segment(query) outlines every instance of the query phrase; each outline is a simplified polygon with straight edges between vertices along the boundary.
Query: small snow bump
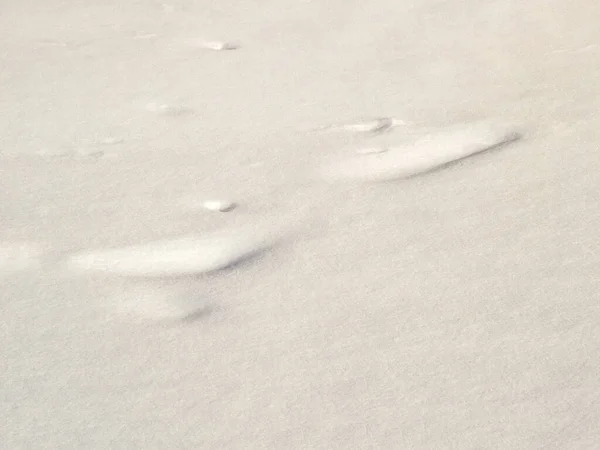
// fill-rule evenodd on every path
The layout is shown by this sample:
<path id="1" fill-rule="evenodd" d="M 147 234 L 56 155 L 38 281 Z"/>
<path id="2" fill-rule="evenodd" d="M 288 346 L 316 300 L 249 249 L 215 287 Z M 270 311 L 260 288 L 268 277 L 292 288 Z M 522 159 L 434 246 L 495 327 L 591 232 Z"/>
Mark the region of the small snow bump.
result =
<path id="1" fill-rule="evenodd" d="M 227 200 L 209 200 L 202 202 L 202 206 L 206 209 L 211 211 L 226 212 L 232 211 L 237 206 L 234 202 Z"/>

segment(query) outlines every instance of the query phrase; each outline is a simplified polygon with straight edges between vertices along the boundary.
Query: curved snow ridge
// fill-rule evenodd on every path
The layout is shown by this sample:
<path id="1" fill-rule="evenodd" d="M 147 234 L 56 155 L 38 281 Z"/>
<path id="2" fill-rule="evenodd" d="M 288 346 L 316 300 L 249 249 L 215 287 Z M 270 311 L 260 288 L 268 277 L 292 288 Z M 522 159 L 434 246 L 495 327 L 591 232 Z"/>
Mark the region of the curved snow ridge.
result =
<path id="1" fill-rule="evenodd" d="M 67 268 L 79 272 L 97 272 L 124 276 L 143 277 L 154 277 L 177 276 L 208 273 L 226 268 L 269 248 L 276 244 L 291 231 L 291 224 L 284 222 L 269 224 L 266 220 L 260 224 L 256 224 L 209 233 L 205 235 L 192 235 L 174 239 L 167 239 L 140 245 L 111 249 L 89 251 L 73 255 L 67 261 Z"/>
<path id="2" fill-rule="evenodd" d="M 522 137 L 522 132 L 512 124 L 488 121 L 482 121 L 465 125 L 452 127 L 433 134 L 427 135 L 405 145 L 389 148 L 385 152 L 356 155 L 327 164 L 319 170 L 319 174 L 325 179 L 333 181 L 346 180 L 383 181 L 405 178 L 428 172 L 450 163 L 517 140 Z"/>

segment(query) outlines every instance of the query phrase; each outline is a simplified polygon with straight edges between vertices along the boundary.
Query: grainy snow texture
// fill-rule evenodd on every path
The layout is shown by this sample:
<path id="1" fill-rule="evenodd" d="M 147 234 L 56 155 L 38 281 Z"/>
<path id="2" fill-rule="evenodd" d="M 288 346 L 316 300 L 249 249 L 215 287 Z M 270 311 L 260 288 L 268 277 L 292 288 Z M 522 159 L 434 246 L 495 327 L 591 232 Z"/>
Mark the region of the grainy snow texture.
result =
<path id="1" fill-rule="evenodd" d="M 2 0 L 0 7 L 0 303 L 0 449 L 425 449 L 551 449 L 600 449 L 600 150 L 600 2 L 589 0 L 382 0 L 378 1 L 118 0 Z M 470 124 L 504 124 L 513 124 L 498 132 Z M 515 136 L 521 131 L 524 138 L 475 155 Z"/>
<path id="2" fill-rule="evenodd" d="M 0 277 L 18 272 L 31 270 L 39 267 L 41 263 L 42 252 L 40 248 L 35 244 L 24 242 L 0 242 Z"/>
<path id="3" fill-rule="evenodd" d="M 182 282 L 176 283 L 134 283 L 130 286 L 126 286 L 106 299 L 107 312 L 118 313 L 120 319 L 132 323 L 173 325 L 179 323 L 192 323 L 207 318 L 213 311 L 214 307 L 204 291 L 197 286 L 191 287 Z"/>

